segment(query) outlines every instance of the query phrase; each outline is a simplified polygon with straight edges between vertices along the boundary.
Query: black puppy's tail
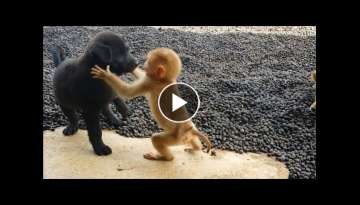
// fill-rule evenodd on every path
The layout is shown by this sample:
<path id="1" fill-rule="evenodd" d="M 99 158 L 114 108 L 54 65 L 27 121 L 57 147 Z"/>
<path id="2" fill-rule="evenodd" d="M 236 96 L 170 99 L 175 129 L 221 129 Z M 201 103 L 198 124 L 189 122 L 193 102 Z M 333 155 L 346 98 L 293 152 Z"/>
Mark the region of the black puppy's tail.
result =
<path id="1" fill-rule="evenodd" d="M 65 54 L 64 49 L 59 46 L 57 46 L 52 49 L 51 50 L 51 51 L 53 58 L 54 63 L 56 67 L 63 61 L 64 61 L 65 57 Z"/>

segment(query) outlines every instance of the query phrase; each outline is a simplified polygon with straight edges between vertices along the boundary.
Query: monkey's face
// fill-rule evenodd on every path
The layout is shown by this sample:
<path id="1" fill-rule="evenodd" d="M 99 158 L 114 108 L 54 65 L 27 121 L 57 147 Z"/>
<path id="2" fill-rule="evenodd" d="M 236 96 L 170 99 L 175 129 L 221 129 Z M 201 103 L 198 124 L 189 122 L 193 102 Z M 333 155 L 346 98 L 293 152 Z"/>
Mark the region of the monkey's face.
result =
<path id="1" fill-rule="evenodd" d="M 165 67 L 158 62 L 153 58 L 149 56 L 144 64 L 144 70 L 149 77 L 156 80 L 161 80 L 165 77 L 166 73 Z"/>

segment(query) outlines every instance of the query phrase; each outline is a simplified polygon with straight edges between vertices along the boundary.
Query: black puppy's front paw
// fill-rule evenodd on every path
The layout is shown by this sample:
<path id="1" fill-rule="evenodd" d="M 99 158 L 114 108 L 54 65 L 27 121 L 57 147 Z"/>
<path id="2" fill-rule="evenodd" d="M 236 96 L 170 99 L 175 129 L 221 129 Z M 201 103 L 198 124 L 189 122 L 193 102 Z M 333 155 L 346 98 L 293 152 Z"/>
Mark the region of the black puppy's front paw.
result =
<path id="1" fill-rule="evenodd" d="M 112 149 L 108 146 L 106 145 L 102 145 L 104 146 L 100 146 L 96 148 L 94 148 L 94 152 L 98 155 L 101 156 L 106 155 L 110 155 L 112 153 Z"/>
<path id="2" fill-rule="evenodd" d="M 63 134 L 66 136 L 69 136 L 75 134 L 77 132 L 78 128 L 77 126 L 69 125 L 63 130 Z"/>

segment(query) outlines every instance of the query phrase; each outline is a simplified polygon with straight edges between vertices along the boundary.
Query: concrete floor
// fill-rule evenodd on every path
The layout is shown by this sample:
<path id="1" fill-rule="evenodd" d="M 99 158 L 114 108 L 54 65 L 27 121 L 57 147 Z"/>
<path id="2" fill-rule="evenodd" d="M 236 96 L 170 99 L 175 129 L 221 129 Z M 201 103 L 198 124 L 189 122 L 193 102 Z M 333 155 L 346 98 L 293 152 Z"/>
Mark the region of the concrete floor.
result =
<path id="1" fill-rule="evenodd" d="M 98 156 L 94 154 L 85 130 L 80 130 L 73 136 L 67 137 L 62 134 L 63 127 L 53 131 L 44 131 L 43 144 L 43 175 L 44 179 L 111 179 L 182 179 L 186 178 L 191 179 L 277 179 L 288 179 L 289 172 L 285 165 L 263 154 L 245 153 L 247 154 L 238 154 L 234 152 L 217 150 L 216 156 L 211 156 L 202 152 L 191 154 L 183 151 L 184 146 L 171 147 L 176 159 L 170 162 L 149 161 L 142 158 L 144 152 L 154 151 L 151 143 L 150 138 L 129 138 L 123 137 L 111 131 L 103 130 L 103 141 L 112 148 L 113 152 L 110 156 Z"/>

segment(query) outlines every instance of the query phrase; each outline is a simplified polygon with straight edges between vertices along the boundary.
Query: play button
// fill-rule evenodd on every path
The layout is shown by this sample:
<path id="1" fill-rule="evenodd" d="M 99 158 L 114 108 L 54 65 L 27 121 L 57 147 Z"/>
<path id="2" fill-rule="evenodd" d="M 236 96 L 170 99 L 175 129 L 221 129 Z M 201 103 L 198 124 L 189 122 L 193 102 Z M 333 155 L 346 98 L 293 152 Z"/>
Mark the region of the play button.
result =
<path id="1" fill-rule="evenodd" d="M 196 90 L 186 83 L 182 83 L 178 82 L 179 83 L 174 83 L 167 86 L 162 90 L 159 96 L 158 101 L 158 106 L 161 113 L 166 119 L 172 122 L 178 123 L 185 122 L 189 120 L 195 116 L 200 106 L 200 100 Z"/>
<path id="2" fill-rule="evenodd" d="M 184 105 L 188 103 L 181 98 L 174 94 L 172 94 L 172 112 L 173 112 Z"/>

